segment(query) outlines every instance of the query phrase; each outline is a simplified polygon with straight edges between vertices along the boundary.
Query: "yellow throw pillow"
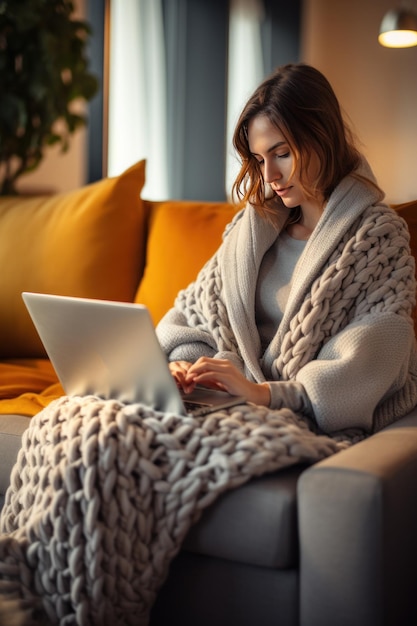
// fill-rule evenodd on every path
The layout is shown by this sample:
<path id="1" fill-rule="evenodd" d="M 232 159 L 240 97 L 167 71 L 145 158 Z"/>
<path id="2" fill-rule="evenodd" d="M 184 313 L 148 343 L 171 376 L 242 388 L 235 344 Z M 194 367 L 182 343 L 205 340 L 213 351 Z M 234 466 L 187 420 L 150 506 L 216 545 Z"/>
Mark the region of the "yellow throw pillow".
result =
<path id="1" fill-rule="evenodd" d="M 171 201 L 154 205 L 150 220 L 150 231 L 148 237 L 147 257 L 144 275 L 135 298 L 136 302 L 144 304 L 149 308 L 155 325 L 172 305 L 179 290 L 184 288 L 195 279 L 200 269 L 218 248 L 225 226 L 232 220 L 237 208 L 227 203 L 201 203 L 189 201 Z"/>
<path id="2" fill-rule="evenodd" d="M 145 180 L 145 162 L 141 161 L 119 176 L 102 180 L 74 191 L 54 195 L 24 198 L 20 196 L 0 198 L 0 357 L 5 358 L 46 356 L 21 298 L 21 291 L 31 291 L 125 301 L 133 301 L 144 264 L 145 236 L 145 209 L 140 196 Z"/>

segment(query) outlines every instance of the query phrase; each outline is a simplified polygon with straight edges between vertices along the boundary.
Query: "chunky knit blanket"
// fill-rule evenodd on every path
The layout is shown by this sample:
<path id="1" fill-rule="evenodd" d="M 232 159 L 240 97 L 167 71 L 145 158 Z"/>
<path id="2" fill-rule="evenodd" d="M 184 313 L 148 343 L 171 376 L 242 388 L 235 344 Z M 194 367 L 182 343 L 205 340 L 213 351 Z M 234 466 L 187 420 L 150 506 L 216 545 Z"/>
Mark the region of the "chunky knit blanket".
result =
<path id="1" fill-rule="evenodd" d="M 320 434 L 307 419 L 288 410 L 272 411 L 266 408 L 244 405 L 197 418 L 157 413 L 140 405 L 125 405 L 92 397 L 63 397 L 50 405 L 31 420 L 15 465 L 1 518 L 0 555 L 0 598 L 20 609 L 27 619 L 23 623 L 91 626 L 146 625 L 157 593 L 167 574 L 170 562 L 177 553 L 188 530 L 206 508 L 225 490 L 238 487 L 254 476 L 299 463 L 313 463 L 345 448 L 363 436 L 359 431 L 332 438 Z"/>
<path id="2" fill-rule="evenodd" d="M 378 189 L 349 175 L 335 189 L 296 266 L 283 318 L 269 344 L 263 353 L 257 328 L 255 295 L 259 269 L 266 251 L 275 243 L 287 215 L 282 208 L 281 223 L 275 227 L 258 215 L 250 204 L 239 213 L 225 235 L 222 245 L 201 271 L 194 282 L 179 294 L 174 306 L 157 326 L 158 337 L 170 360 L 194 361 L 201 356 L 230 359 L 251 380 L 270 383 L 273 408 L 287 406 L 296 411 L 309 408 L 324 432 L 336 431 L 354 425 L 368 430 L 381 428 L 410 411 L 417 402 L 417 364 L 412 317 L 416 291 L 414 258 L 410 255 L 409 234 L 406 223 L 395 211 L 383 204 Z"/>

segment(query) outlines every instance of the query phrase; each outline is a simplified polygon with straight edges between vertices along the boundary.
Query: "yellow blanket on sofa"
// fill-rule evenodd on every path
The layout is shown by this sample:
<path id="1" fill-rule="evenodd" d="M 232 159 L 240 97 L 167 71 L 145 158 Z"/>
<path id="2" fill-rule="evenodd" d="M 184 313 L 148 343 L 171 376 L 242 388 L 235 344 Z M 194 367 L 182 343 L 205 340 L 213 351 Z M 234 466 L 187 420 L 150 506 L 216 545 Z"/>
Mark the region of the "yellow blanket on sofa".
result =
<path id="1" fill-rule="evenodd" d="M 48 359 L 16 359 L 0 363 L 0 414 L 18 414 L 30 417 L 34 415 L 56 398 L 60 397 L 65 394 Z"/>

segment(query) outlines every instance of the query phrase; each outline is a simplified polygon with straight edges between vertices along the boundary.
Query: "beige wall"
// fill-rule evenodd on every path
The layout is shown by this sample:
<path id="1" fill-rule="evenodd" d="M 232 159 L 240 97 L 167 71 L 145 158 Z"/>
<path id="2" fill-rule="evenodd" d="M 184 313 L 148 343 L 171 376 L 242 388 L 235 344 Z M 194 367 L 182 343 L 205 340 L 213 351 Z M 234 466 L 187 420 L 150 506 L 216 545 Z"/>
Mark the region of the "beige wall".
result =
<path id="1" fill-rule="evenodd" d="M 417 198 L 417 48 L 394 50 L 382 48 L 376 41 L 380 22 L 386 10 L 396 5 L 396 0 L 304 0 L 302 59 L 318 67 L 329 78 L 363 145 L 363 150 L 371 163 L 381 185 L 386 191 L 388 201 L 400 203 Z M 37 171 L 22 178 L 23 187 L 43 187 L 66 191 L 84 185 L 86 174 L 86 131 L 79 131 L 73 137 L 69 153 L 62 155 L 56 150 L 49 150 L 47 158 Z M 76 5 L 83 16 L 87 0 L 77 0 Z"/>
<path id="2" fill-rule="evenodd" d="M 45 157 L 38 168 L 33 172 L 26 174 L 19 179 L 17 186 L 19 193 L 49 193 L 67 191 L 78 188 L 86 182 L 87 167 L 86 158 L 86 134 L 84 128 L 77 131 L 72 138 L 70 148 L 68 152 L 63 154 L 56 148 L 48 149 Z"/>
<path id="3" fill-rule="evenodd" d="M 406 49 L 390 49 L 381 47 L 377 41 L 380 22 L 385 12 L 399 3 L 395 0 L 305 0 L 302 60 L 314 65 L 324 73 L 333 85 L 341 103 L 363 145 L 363 149 L 386 193 L 388 201 L 400 203 L 417 198 L 417 47 Z"/>

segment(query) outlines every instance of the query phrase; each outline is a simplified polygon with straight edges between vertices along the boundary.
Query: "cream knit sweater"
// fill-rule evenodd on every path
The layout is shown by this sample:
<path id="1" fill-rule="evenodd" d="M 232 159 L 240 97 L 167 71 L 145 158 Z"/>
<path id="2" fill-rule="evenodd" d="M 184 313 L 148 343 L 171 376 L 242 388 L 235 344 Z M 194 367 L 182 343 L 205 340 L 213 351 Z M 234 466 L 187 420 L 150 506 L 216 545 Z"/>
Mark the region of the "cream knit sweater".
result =
<path id="1" fill-rule="evenodd" d="M 385 204 L 376 188 L 355 176 L 347 176 L 335 189 L 295 268 L 292 287 L 283 319 L 263 355 L 255 320 L 255 287 L 262 258 L 279 234 L 288 213 L 283 209 L 280 225 L 275 229 L 249 205 L 239 213 L 226 231 L 222 245 L 201 271 L 195 282 L 179 294 L 173 307 L 157 326 L 158 337 L 169 359 L 194 361 L 202 355 L 230 359 L 252 380 L 259 382 L 270 381 L 271 408 L 287 407 L 313 416 L 322 430 L 330 433 L 353 427 L 369 431 L 377 430 L 403 416 L 417 404 L 417 355 L 411 314 L 415 303 L 414 260 L 410 253 L 408 228 L 404 220 Z M 372 178 L 368 165 L 364 163 L 360 173 Z"/>

